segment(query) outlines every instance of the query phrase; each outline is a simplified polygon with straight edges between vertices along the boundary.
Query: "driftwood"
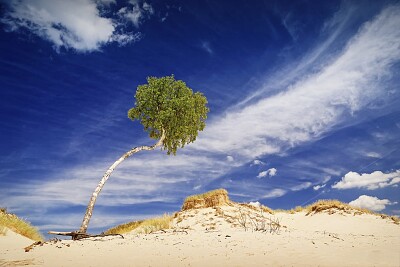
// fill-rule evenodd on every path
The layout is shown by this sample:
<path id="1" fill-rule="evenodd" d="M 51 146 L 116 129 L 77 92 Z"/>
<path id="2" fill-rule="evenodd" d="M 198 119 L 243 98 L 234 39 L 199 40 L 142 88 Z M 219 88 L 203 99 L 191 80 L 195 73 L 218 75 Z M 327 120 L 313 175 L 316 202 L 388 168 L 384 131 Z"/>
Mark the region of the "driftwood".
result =
<path id="1" fill-rule="evenodd" d="M 29 246 L 28 246 L 24 248 L 25 252 L 28 252 L 36 246 L 43 246 L 44 243 L 41 241 L 37 241 L 35 242 Z"/>
<path id="2" fill-rule="evenodd" d="M 72 238 L 72 240 L 78 240 L 86 238 L 97 237 L 115 236 L 119 236 L 123 239 L 125 238 L 120 234 L 106 234 L 104 233 L 95 235 L 84 233 L 78 231 L 68 232 L 61 232 L 49 231 L 48 234 L 58 235 L 65 236 L 71 236 Z"/>

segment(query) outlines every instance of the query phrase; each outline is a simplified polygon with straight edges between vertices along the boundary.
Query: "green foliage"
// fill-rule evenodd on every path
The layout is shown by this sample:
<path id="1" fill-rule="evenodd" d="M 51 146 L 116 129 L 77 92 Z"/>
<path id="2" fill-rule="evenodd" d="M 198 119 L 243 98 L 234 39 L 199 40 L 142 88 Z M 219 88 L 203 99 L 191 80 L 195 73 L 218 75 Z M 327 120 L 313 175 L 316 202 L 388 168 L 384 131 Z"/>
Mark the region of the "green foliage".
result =
<path id="1" fill-rule="evenodd" d="M 139 85 L 135 95 L 136 100 L 135 106 L 128 111 L 128 117 L 133 120 L 139 120 L 152 139 L 160 139 L 162 135 L 162 131 L 165 130 L 165 138 L 163 142 L 163 148 L 170 154 L 176 154 L 177 149 L 187 144 L 195 141 L 199 131 L 204 129 L 208 111 L 207 100 L 203 94 L 198 92 L 194 93 L 182 80 L 176 80 L 173 75 L 159 78 L 155 77 L 147 77 L 147 84 Z"/>

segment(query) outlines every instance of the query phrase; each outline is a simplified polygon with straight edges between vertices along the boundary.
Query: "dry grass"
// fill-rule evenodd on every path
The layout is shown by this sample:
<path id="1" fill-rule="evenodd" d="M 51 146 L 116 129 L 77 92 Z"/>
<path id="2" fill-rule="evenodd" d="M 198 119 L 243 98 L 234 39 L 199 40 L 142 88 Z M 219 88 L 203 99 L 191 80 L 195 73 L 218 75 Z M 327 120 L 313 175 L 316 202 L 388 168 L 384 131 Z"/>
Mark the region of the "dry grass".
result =
<path id="1" fill-rule="evenodd" d="M 123 234 L 131 232 L 135 230 L 136 230 L 137 233 L 144 233 L 146 234 L 158 231 L 164 229 L 169 229 L 173 218 L 173 216 L 167 214 L 163 214 L 165 215 L 159 217 L 148 219 L 147 220 L 130 222 L 125 224 L 122 224 L 112 228 L 105 231 L 105 234 Z"/>
<path id="2" fill-rule="evenodd" d="M 329 213 L 333 213 L 337 211 L 342 211 L 349 214 L 355 211 L 361 212 L 363 214 L 378 214 L 366 209 L 364 209 L 352 206 L 346 203 L 344 203 L 338 200 L 325 200 L 323 199 L 305 207 L 304 209 L 307 213 L 307 215 L 311 214 L 312 213 L 317 213 L 325 211 L 328 211 Z"/>
<path id="3" fill-rule="evenodd" d="M 6 228 L 5 227 L 0 225 L 0 236 L 4 236 L 6 233 Z"/>
<path id="4" fill-rule="evenodd" d="M 130 232 L 134 230 L 141 225 L 142 222 L 143 224 L 143 221 L 132 221 L 134 222 L 125 223 L 109 229 L 105 231 L 105 234 L 124 234 Z"/>
<path id="5" fill-rule="evenodd" d="M 329 214 L 333 214 L 337 212 L 340 212 L 348 214 L 358 215 L 367 214 L 379 216 L 384 219 L 388 219 L 392 221 L 392 222 L 396 224 L 400 224 L 400 220 L 399 217 L 393 216 L 388 215 L 379 213 L 363 208 L 352 206 L 347 203 L 342 202 L 338 200 L 329 200 L 323 199 L 316 202 L 305 207 L 299 206 L 293 209 L 289 210 L 274 210 L 274 212 L 283 212 L 293 214 L 297 212 L 303 212 L 301 211 L 307 212 L 306 216 L 307 215 L 319 213 L 323 212 L 327 212 Z"/>
<path id="6" fill-rule="evenodd" d="M 168 229 L 170 228 L 173 217 L 173 216 L 166 214 L 163 215 L 163 216 L 150 219 L 143 221 L 143 222 L 138 229 L 140 233 L 144 233 L 146 234 L 158 231 L 164 229 Z"/>
<path id="7" fill-rule="evenodd" d="M 0 235 L 5 235 L 6 229 L 7 228 L 18 234 L 19 234 L 33 240 L 38 241 L 43 241 L 44 239 L 37 229 L 37 228 L 33 227 L 30 223 L 23 220 L 19 218 L 14 214 L 8 214 L 5 208 L 1 208 L 0 211 Z"/>
<path id="8" fill-rule="evenodd" d="M 215 190 L 214 190 L 201 194 L 189 196 L 185 199 L 185 202 L 193 201 L 197 200 L 201 200 L 214 197 L 214 196 L 223 195 L 228 195 L 228 192 L 224 189 L 217 189 Z"/>
<path id="9" fill-rule="evenodd" d="M 194 195 L 187 197 L 184 202 L 182 207 L 182 211 L 186 210 L 202 208 L 213 207 L 224 205 L 230 205 L 231 203 L 228 196 L 228 192 L 224 189 L 218 189 L 216 190 L 210 191 L 202 194 Z"/>
<path id="10" fill-rule="evenodd" d="M 314 203 L 304 207 L 302 206 L 297 206 L 293 209 L 288 210 L 280 209 L 275 209 L 273 213 L 285 213 L 294 214 L 298 212 L 306 212 L 308 216 L 312 213 L 318 213 L 326 211 L 331 214 L 336 213 L 334 212 L 342 211 L 349 214 L 354 212 L 357 214 L 371 214 L 380 215 L 369 210 L 351 206 L 338 200 L 327 200 L 323 199 L 317 201 Z"/>

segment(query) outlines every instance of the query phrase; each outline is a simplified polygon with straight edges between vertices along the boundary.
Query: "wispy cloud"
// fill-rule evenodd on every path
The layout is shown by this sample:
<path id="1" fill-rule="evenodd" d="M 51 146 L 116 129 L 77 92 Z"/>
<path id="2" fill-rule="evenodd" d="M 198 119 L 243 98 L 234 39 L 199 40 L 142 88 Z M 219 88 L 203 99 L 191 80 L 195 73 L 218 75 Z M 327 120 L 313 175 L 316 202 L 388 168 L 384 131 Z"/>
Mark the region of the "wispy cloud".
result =
<path id="1" fill-rule="evenodd" d="M 332 186 L 332 188 L 339 189 L 363 188 L 370 190 L 392 186 L 400 183 L 400 170 L 390 173 L 384 173 L 380 171 L 376 171 L 370 174 L 366 173 L 360 174 L 356 172 L 349 172 L 338 182 Z"/>
<path id="2" fill-rule="evenodd" d="M 379 153 L 375 152 L 367 152 L 366 155 L 368 157 L 377 158 L 381 158 L 382 157 Z"/>
<path id="3" fill-rule="evenodd" d="M 271 168 L 265 171 L 260 172 L 257 176 L 257 178 L 263 178 L 268 176 L 271 177 L 275 176 L 277 173 L 277 169 L 275 168 Z"/>
<path id="4" fill-rule="evenodd" d="M 287 192 L 287 190 L 281 189 L 275 189 L 271 190 L 262 196 L 261 198 L 275 198 L 280 197 L 286 194 Z"/>
<path id="5" fill-rule="evenodd" d="M 304 79 L 286 88 L 282 88 L 282 92 L 273 96 L 261 99 L 256 102 L 246 106 L 233 108 L 221 117 L 211 122 L 194 146 L 197 149 L 240 155 L 244 158 L 249 159 L 263 155 L 280 153 L 288 148 L 317 139 L 325 133 L 344 121 L 349 121 L 353 115 L 379 96 L 383 96 L 385 88 L 382 83 L 386 77 L 390 77 L 391 66 L 400 59 L 400 31 L 396 25 L 400 23 L 400 17 L 396 14 L 400 10 L 399 6 L 393 6 L 384 10 L 378 17 L 363 26 L 338 56 L 317 73 L 309 75 Z"/>
<path id="6" fill-rule="evenodd" d="M 365 208 L 374 211 L 381 211 L 385 209 L 387 205 L 393 205 L 398 203 L 396 202 L 392 202 L 387 199 L 379 199 L 379 198 L 366 195 L 361 195 L 361 196 L 354 200 L 348 203 L 351 205 L 356 207 Z"/>
<path id="7" fill-rule="evenodd" d="M 118 12 L 119 15 L 133 23 L 133 25 L 137 28 L 139 28 L 142 22 L 149 18 L 154 14 L 154 11 L 153 6 L 146 2 L 141 3 L 141 1 L 137 0 L 131 0 L 129 1 L 130 5 L 129 6 L 121 8 Z"/>
<path id="8" fill-rule="evenodd" d="M 305 182 L 303 183 L 302 183 L 298 185 L 291 187 L 291 190 L 294 191 L 300 191 L 308 188 L 312 186 L 312 183 L 310 182 Z"/>
<path id="9" fill-rule="evenodd" d="M 73 0 L 69 1 L 57 0 L 46 0 L 36 1 L 21 0 L 23 1 L 12 0 L 6 5 L 7 9 L 1 22 L 7 25 L 9 31 L 17 31 L 23 27 L 42 38 L 52 43 L 57 50 L 63 47 L 67 49 L 73 49 L 80 52 L 88 52 L 98 50 L 104 45 L 113 42 L 123 45 L 140 40 L 140 35 L 137 33 L 124 32 L 119 22 L 111 18 L 105 17 L 99 11 L 97 4 L 102 6 L 103 9 L 109 7 L 110 4 L 116 2 L 111 0 L 92 1 L 88 0 Z M 149 4 L 144 3 L 142 7 L 144 11 L 149 13 L 154 12 Z"/>
<path id="10" fill-rule="evenodd" d="M 212 55 L 214 52 L 211 47 L 210 43 L 206 41 L 205 41 L 201 43 L 201 48 L 209 54 Z"/>
<path id="11" fill-rule="evenodd" d="M 316 192 L 317 191 L 320 189 L 325 188 L 327 184 L 326 184 L 331 178 L 331 176 L 325 176 L 321 183 L 321 184 L 313 186 L 313 188 Z"/>

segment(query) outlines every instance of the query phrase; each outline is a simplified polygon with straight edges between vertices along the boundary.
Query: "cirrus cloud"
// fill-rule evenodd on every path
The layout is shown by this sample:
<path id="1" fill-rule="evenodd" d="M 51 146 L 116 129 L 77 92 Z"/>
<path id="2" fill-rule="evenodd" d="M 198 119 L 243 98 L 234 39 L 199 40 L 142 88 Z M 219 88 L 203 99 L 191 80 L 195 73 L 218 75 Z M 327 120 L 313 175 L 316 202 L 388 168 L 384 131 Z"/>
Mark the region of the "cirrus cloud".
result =
<path id="1" fill-rule="evenodd" d="M 280 93 L 242 103 L 232 108 L 210 123 L 193 146 L 197 149 L 237 155 L 246 160 L 251 160 L 264 155 L 279 154 L 304 143 L 316 140 L 342 123 L 351 124 L 351 119 L 356 112 L 366 108 L 376 99 L 383 98 L 386 92 L 383 83 L 386 78 L 390 78 L 393 65 L 400 60 L 400 31 L 398 27 L 400 23 L 400 5 L 387 7 L 373 20 L 365 24 L 359 31 L 348 43 L 341 53 L 317 72 L 307 75 L 302 79 L 294 83 L 289 81 L 289 87 L 281 88 Z M 266 93 L 271 85 L 266 84 L 258 91 Z"/>

